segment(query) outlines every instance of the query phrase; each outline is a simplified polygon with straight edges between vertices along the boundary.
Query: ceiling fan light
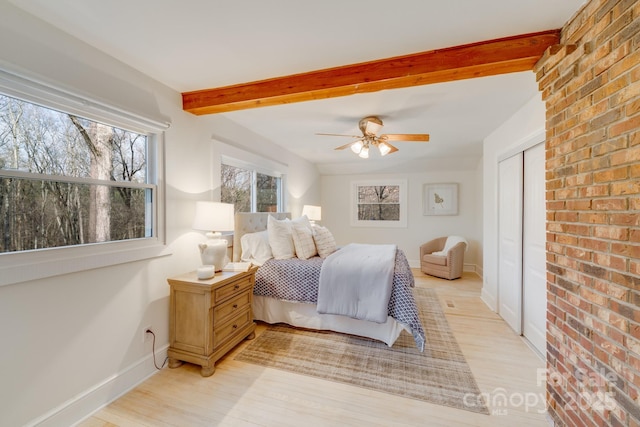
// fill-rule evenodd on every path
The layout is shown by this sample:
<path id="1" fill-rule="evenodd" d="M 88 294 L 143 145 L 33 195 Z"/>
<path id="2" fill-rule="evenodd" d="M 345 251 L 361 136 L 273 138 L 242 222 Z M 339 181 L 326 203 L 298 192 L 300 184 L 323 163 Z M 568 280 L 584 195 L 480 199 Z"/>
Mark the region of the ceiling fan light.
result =
<path id="1" fill-rule="evenodd" d="M 359 158 L 360 157 L 365 159 L 369 157 L 369 149 L 367 146 L 363 146 L 359 154 Z"/>
<path id="2" fill-rule="evenodd" d="M 351 146 L 351 150 L 356 154 L 360 154 L 363 148 L 363 144 L 362 141 L 355 141 Z"/>
<path id="3" fill-rule="evenodd" d="M 385 156 L 386 155 L 391 151 L 391 147 L 387 144 L 383 142 L 381 143 L 379 143 L 378 146 L 380 153 L 381 156 Z"/>

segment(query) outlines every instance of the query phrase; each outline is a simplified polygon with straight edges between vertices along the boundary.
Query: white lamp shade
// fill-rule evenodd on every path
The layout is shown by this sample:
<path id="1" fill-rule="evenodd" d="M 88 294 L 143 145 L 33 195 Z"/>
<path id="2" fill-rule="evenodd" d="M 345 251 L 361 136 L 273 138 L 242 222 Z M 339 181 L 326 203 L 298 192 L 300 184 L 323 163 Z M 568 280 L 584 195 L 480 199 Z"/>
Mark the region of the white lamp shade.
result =
<path id="1" fill-rule="evenodd" d="M 193 224 L 193 229 L 207 231 L 207 241 L 198 245 L 200 252 L 203 266 L 213 266 L 214 271 L 221 271 L 228 261 L 227 255 L 227 240 L 220 239 L 221 235 L 218 231 L 228 231 L 234 229 L 234 205 L 230 204 L 214 202 L 197 202 L 195 216 Z"/>
<path id="2" fill-rule="evenodd" d="M 195 216 L 192 228 L 197 230 L 212 231 L 230 231 L 234 229 L 234 205 L 225 203 L 200 201 L 196 203 L 196 209 Z"/>
<path id="3" fill-rule="evenodd" d="M 362 141 L 356 141 L 351 145 L 351 149 L 355 154 L 359 154 L 361 151 L 363 147 L 363 145 Z"/>
<path id="4" fill-rule="evenodd" d="M 310 221 L 320 221 L 321 219 L 321 208 L 320 206 L 308 205 L 304 205 L 302 211 L 302 215 L 306 215 Z"/>
<path id="5" fill-rule="evenodd" d="M 378 145 L 378 146 L 381 156 L 385 156 L 386 155 L 391 151 L 391 147 L 387 144 L 383 142 Z"/>

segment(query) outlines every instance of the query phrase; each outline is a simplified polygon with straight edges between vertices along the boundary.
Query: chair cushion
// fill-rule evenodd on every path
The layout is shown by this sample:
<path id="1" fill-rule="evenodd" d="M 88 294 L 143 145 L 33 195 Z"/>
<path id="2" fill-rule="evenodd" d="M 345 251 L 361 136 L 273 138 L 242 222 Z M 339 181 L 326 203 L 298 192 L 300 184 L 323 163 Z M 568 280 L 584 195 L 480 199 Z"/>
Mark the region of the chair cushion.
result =
<path id="1" fill-rule="evenodd" d="M 425 254 L 423 257 L 423 261 L 432 264 L 440 265 L 444 266 L 447 265 L 447 258 L 446 256 L 442 256 L 429 254 Z"/>

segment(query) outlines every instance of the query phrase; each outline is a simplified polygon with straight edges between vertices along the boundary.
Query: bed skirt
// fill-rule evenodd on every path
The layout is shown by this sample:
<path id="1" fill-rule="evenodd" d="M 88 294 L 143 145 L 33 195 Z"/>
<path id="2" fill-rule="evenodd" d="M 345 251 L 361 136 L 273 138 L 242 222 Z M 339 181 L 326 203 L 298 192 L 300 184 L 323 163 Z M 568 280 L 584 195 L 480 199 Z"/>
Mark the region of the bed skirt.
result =
<path id="1" fill-rule="evenodd" d="M 253 295 L 253 314 L 255 319 L 261 321 L 272 324 L 283 323 L 302 328 L 318 330 L 327 330 L 354 335 L 370 338 L 383 342 L 391 347 L 395 342 L 403 329 L 410 333 L 408 329 L 390 316 L 385 323 L 378 323 L 355 319 L 343 316 L 317 313 L 315 304 L 282 301 L 269 297 Z"/>

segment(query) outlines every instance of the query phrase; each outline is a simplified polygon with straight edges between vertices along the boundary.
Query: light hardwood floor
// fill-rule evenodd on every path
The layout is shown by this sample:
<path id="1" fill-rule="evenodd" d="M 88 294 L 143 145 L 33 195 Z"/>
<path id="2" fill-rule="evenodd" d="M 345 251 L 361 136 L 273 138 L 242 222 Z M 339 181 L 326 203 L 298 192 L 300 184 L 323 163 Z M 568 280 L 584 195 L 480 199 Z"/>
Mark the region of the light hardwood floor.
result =
<path id="1" fill-rule="evenodd" d="M 492 415 L 478 414 L 346 385 L 235 361 L 232 356 L 245 345 L 246 340 L 216 365 L 216 372 L 211 378 L 200 377 L 198 366 L 186 365 L 176 369 L 166 368 L 80 424 L 81 427 L 132 426 L 407 426 L 549 426 L 544 413 L 544 385 L 538 385 L 538 370 L 544 368 L 544 361 L 493 312 L 480 300 L 481 280 L 473 273 L 465 273 L 462 279 L 451 281 L 429 277 L 414 269 L 417 287 L 435 288 L 450 325 L 481 390 L 488 398 Z M 257 335 L 264 330 L 264 326 L 258 325 Z"/>

